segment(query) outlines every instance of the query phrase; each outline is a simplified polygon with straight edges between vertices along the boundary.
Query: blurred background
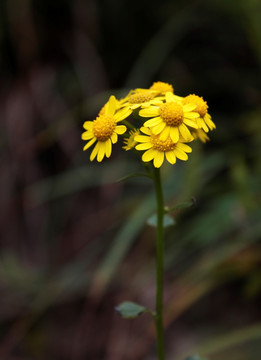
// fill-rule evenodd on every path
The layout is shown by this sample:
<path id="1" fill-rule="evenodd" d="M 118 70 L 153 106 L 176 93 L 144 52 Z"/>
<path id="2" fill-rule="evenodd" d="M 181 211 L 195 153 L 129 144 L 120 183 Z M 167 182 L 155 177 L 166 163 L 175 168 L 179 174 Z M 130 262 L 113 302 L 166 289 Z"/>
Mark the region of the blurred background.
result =
<path id="1" fill-rule="evenodd" d="M 210 134 L 211 141 L 205 144 L 196 143 L 188 162 L 163 167 L 164 191 L 167 206 L 172 206 L 195 197 L 198 201 L 192 208 L 173 212 L 177 224 L 166 229 L 165 320 L 167 359 L 180 360 L 197 353 L 210 360 L 257 360 L 261 358 L 261 220 L 261 2 L 257 0 L 169 1 L 154 2 L 99 0 L 0 0 L 0 146 L 1 150 L 0 173 L 1 202 L 0 285 L 0 360 L 156 360 L 155 337 L 152 322 L 148 314 L 127 322 L 114 312 L 114 307 L 126 299 L 154 308 L 154 229 L 146 225 L 146 219 L 154 213 L 155 203 L 152 185 L 148 179 L 134 178 L 124 182 L 117 182 L 119 178 L 142 169 L 132 154 L 121 151 L 120 144 L 114 145 L 112 157 L 100 164 L 88 162 L 90 151 L 83 152 L 82 123 L 93 119 L 111 94 L 122 97 L 132 88 L 150 86 L 153 81 L 164 81 L 172 84 L 180 97 L 194 92 L 206 99 L 217 130 Z"/>

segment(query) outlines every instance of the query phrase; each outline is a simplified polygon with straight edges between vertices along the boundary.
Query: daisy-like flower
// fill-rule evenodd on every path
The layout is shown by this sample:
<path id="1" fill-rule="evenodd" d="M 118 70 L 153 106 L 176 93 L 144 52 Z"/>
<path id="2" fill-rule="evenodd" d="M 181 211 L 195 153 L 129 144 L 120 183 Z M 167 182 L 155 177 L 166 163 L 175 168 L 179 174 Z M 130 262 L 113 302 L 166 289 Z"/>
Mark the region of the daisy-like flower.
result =
<path id="1" fill-rule="evenodd" d="M 150 88 L 150 89 L 164 94 L 164 93 L 169 92 L 173 93 L 174 91 L 173 86 L 170 84 L 164 82 L 158 81 L 156 82 L 154 82 Z"/>
<path id="2" fill-rule="evenodd" d="M 84 146 L 83 150 L 86 150 L 90 147 L 96 142 L 96 144 L 90 156 L 90 160 L 93 161 L 97 155 L 97 161 L 100 162 L 103 160 L 104 156 L 110 157 L 112 150 L 112 144 L 115 144 L 118 140 L 118 135 L 121 135 L 125 133 L 127 129 L 125 125 L 117 125 L 117 123 L 123 120 L 131 114 L 131 110 L 125 108 L 118 110 L 118 103 L 115 97 L 111 96 L 109 100 L 103 108 L 96 120 L 92 121 L 86 121 L 83 126 L 86 131 L 82 135 L 82 140 L 88 140 L 87 144 Z"/>
<path id="3" fill-rule="evenodd" d="M 163 103 L 164 97 L 161 97 L 157 96 L 158 92 L 150 90 L 142 89 L 136 89 L 136 90 L 132 92 L 127 96 L 126 101 L 127 102 L 122 105 L 132 109 L 130 110 L 134 110 L 140 107 L 144 108 L 148 107 L 152 105 L 158 105 L 162 103 Z"/>
<path id="4" fill-rule="evenodd" d="M 184 105 L 180 102 L 176 102 L 176 96 L 170 92 L 166 92 L 166 103 L 161 104 L 158 106 L 151 106 L 148 108 L 139 110 L 139 115 L 143 117 L 150 117 L 151 119 L 147 120 L 143 125 L 152 129 L 152 133 L 156 135 L 160 134 L 160 139 L 165 141 L 169 136 L 174 143 L 178 142 L 179 138 L 183 137 L 185 141 L 191 141 L 193 138 L 189 129 L 187 128 L 190 127 L 196 130 L 198 128 L 197 119 L 200 115 L 198 113 L 193 111 L 196 107 L 196 105 L 191 103 Z"/>
<path id="5" fill-rule="evenodd" d="M 136 140 L 135 142 L 135 137 L 138 135 L 140 135 L 140 131 L 137 129 L 133 130 L 130 130 L 129 133 L 129 137 L 124 139 L 123 141 L 125 145 L 122 147 L 127 151 L 133 149 L 137 144 Z"/>
<path id="6" fill-rule="evenodd" d="M 140 130 L 146 135 L 138 135 L 134 138 L 139 144 L 134 147 L 138 150 L 146 150 L 142 156 L 142 162 L 148 162 L 152 160 L 154 167 L 159 168 L 163 164 L 165 156 L 167 161 L 171 164 L 176 164 L 176 158 L 186 161 L 188 158 L 187 152 L 188 153 L 192 152 L 192 148 L 182 142 L 185 141 L 180 139 L 178 142 L 173 142 L 170 137 L 164 140 L 160 139 L 160 136 L 152 133 L 151 129 L 144 127 L 143 126 Z"/>
<path id="7" fill-rule="evenodd" d="M 198 127 L 206 132 L 207 132 L 216 128 L 216 127 L 211 117 L 208 112 L 208 107 L 207 103 L 203 98 L 193 94 L 187 96 L 183 99 L 183 103 L 184 105 L 189 104 L 195 104 L 196 106 L 195 110 L 194 111 L 198 112 L 199 116 L 197 120 Z"/>
<path id="8" fill-rule="evenodd" d="M 194 131 L 192 131 L 192 135 L 194 138 L 195 139 L 199 138 L 203 143 L 206 143 L 209 139 L 210 141 L 210 139 L 206 133 L 201 129 L 197 129 Z"/>

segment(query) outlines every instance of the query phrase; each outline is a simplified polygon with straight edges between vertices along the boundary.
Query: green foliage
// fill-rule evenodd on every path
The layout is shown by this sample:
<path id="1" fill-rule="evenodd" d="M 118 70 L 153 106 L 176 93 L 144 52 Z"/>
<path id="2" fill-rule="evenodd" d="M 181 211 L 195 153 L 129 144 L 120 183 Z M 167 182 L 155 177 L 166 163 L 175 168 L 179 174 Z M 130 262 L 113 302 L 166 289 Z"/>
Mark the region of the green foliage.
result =
<path id="1" fill-rule="evenodd" d="M 175 225 L 175 221 L 174 218 L 167 214 L 165 214 L 163 218 L 163 227 L 166 228 L 170 226 L 171 226 Z M 157 214 L 153 214 L 147 221 L 147 224 L 153 227 L 157 227 Z"/>
<path id="2" fill-rule="evenodd" d="M 133 319 L 147 311 L 149 310 L 145 307 L 133 302 L 123 302 L 114 309 L 124 318 L 127 319 Z"/>

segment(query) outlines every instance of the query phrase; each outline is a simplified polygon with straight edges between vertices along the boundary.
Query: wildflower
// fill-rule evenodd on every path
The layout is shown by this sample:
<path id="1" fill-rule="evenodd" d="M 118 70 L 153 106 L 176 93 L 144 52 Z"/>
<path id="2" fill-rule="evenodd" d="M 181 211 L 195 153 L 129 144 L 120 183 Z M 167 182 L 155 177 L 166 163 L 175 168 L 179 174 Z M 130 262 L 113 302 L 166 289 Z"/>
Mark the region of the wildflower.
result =
<path id="1" fill-rule="evenodd" d="M 176 163 L 176 158 L 186 161 L 188 157 L 187 153 L 193 152 L 192 151 L 191 147 L 183 143 L 184 140 L 180 138 L 178 142 L 173 142 L 170 136 L 163 140 L 159 136 L 152 133 L 151 129 L 144 127 L 140 129 L 145 135 L 137 135 L 134 140 L 139 143 L 135 148 L 138 150 L 146 150 L 142 156 L 142 161 L 147 162 L 153 160 L 154 167 L 159 168 L 163 164 L 165 156 L 167 161 L 171 164 Z"/>
<path id="2" fill-rule="evenodd" d="M 157 96 L 158 92 L 150 90 L 144 89 L 137 89 L 132 92 L 126 97 L 126 103 L 123 104 L 123 106 L 127 106 L 128 107 L 132 110 L 134 110 L 140 107 L 145 108 L 145 107 L 149 107 L 151 105 L 158 105 L 162 103 L 164 99 L 164 97 L 159 97 Z"/>
<path id="3" fill-rule="evenodd" d="M 197 120 L 198 127 L 206 132 L 207 132 L 216 128 L 216 127 L 211 117 L 208 112 L 208 107 L 207 103 L 203 98 L 198 96 L 194 94 L 193 94 L 186 96 L 183 100 L 183 104 L 195 104 L 196 106 L 195 110 L 194 111 L 198 112 L 199 116 Z"/>
<path id="4" fill-rule="evenodd" d="M 134 130 L 130 130 L 129 133 L 129 137 L 124 139 L 123 141 L 125 145 L 125 146 L 122 147 L 127 151 L 133 149 L 137 144 L 136 140 L 135 142 L 135 137 L 138 135 L 140 135 L 140 131 L 136 129 Z"/>
<path id="5" fill-rule="evenodd" d="M 199 116 L 199 114 L 193 111 L 197 106 L 193 104 L 188 104 L 184 105 L 181 103 L 176 101 L 176 97 L 173 93 L 167 92 L 166 95 L 166 102 L 158 106 L 152 106 L 148 108 L 139 111 L 139 115 L 143 117 L 150 117 L 151 119 L 146 121 L 144 124 L 145 127 L 151 128 L 153 133 L 156 135 L 160 134 L 160 140 L 166 140 L 169 136 L 174 143 L 178 142 L 181 135 L 185 141 L 190 141 L 193 139 L 188 126 L 197 129 L 198 127 L 196 120 Z"/>
<path id="6" fill-rule="evenodd" d="M 90 160 L 93 161 L 97 155 L 97 161 L 100 162 L 103 160 L 104 156 L 110 157 L 112 150 L 112 144 L 115 144 L 118 140 L 118 135 L 121 135 L 125 133 L 127 129 L 125 125 L 117 125 L 117 123 L 121 121 L 130 115 L 131 111 L 126 108 L 119 110 L 117 101 L 115 97 L 111 96 L 109 100 L 100 112 L 97 118 L 93 121 L 86 121 L 83 125 L 86 131 L 82 135 L 82 140 L 88 140 L 87 144 L 84 146 L 83 150 L 86 150 L 90 147 L 96 142 L 96 144 L 90 156 Z"/>
<path id="7" fill-rule="evenodd" d="M 154 82 L 152 86 L 149 88 L 152 90 L 158 91 L 160 93 L 164 93 L 169 92 L 173 93 L 174 91 L 173 86 L 169 84 L 164 82 L 158 81 L 159 82 Z"/>

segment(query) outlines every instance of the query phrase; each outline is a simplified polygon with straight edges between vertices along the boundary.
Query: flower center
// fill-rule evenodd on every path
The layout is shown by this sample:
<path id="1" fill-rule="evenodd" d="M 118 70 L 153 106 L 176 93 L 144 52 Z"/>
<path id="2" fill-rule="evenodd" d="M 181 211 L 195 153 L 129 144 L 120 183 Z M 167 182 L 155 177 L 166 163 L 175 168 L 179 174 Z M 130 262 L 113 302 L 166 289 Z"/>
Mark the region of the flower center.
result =
<path id="1" fill-rule="evenodd" d="M 116 125 L 115 119 L 111 116 L 107 115 L 100 115 L 94 121 L 93 128 L 93 132 L 98 141 L 105 141 L 110 138 L 110 137 L 113 133 L 115 129 Z"/>
<path id="2" fill-rule="evenodd" d="M 196 105 L 197 107 L 192 111 L 198 112 L 201 117 L 203 117 L 206 115 L 208 107 L 207 102 L 203 100 L 203 98 L 198 96 L 194 94 L 192 94 L 187 96 L 186 96 L 183 101 L 184 104 L 188 104 L 191 103 Z"/>
<path id="3" fill-rule="evenodd" d="M 166 124 L 170 126 L 177 127 L 183 123 L 183 110 L 182 106 L 173 102 L 169 102 L 171 103 L 166 103 L 162 105 L 161 106 L 159 110 L 160 114 L 160 116 Z"/>
<path id="4" fill-rule="evenodd" d="M 170 151 L 174 149 L 176 145 L 176 143 L 173 143 L 173 142 L 169 136 L 165 141 L 164 139 L 164 141 L 159 138 L 160 135 L 153 135 L 152 133 L 151 137 L 151 141 L 153 145 L 153 148 L 161 152 Z"/>
<path id="5" fill-rule="evenodd" d="M 132 104 L 139 104 L 152 100 L 155 96 L 155 94 L 151 92 L 139 92 L 134 94 L 129 97 L 129 103 Z"/>
<path id="6" fill-rule="evenodd" d="M 173 94 L 173 89 L 172 85 L 171 85 L 167 83 L 158 81 L 159 82 L 154 82 L 152 86 L 150 88 L 151 90 L 155 90 L 163 93 L 168 92 L 172 92 Z"/>

